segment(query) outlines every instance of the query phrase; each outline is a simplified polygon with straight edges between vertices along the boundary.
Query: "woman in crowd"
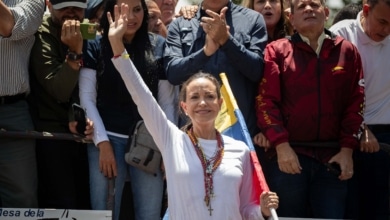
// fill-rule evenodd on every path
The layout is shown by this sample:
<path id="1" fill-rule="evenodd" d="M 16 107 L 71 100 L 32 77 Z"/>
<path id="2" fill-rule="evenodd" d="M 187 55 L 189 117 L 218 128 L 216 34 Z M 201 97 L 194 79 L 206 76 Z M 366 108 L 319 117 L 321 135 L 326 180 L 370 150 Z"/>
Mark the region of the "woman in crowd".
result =
<path id="1" fill-rule="evenodd" d="M 284 7 L 283 0 L 243 0 L 242 5 L 246 7 L 250 8 L 262 14 L 266 23 L 267 32 L 268 36 L 268 43 L 275 40 L 285 37 L 293 33 L 293 29 L 284 11 Z M 253 140 L 255 144 L 266 148 L 270 146 L 268 141 L 261 132 L 255 135 Z"/>
<path id="2" fill-rule="evenodd" d="M 115 178 L 115 200 L 114 219 L 119 220 L 122 193 L 125 181 L 130 176 L 135 214 L 135 220 L 160 220 L 161 207 L 163 192 L 163 182 L 161 170 L 155 175 L 150 174 L 129 165 L 125 161 L 124 155 L 128 149 L 127 145 L 129 136 L 136 124 L 141 118 L 138 111 L 121 78 L 111 62 L 112 51 L 108 38 L 109 23 L 106 15 L 99 21 L 102 29 L 102 36 L 88 42 L 88 53 L 84 57 L 84 66 L 81 70 L 79 83 L 81 104 L 86 108 L 88 116 L 95 121 L 94 144 L 88 145 L 88 155 L 89 159 L 91 198 L 92 208 L 96 210 L 106 209 L 108 178 Z M 114 5 L 126 3 L 130 9 L 128 13 L 128 23 L 127 28 L 121 40 L 123 44 L 148 87 L 152 92 L 154 97 L 159 100 L 163 109 L 167 111 L 168 117 L 173 118 L 174 111 L 173 100 L 173 87 L 165 80 L 161 80 L 165 75 L 162 65 L 161 58 L 163 50 L 164 39 L 160 36 L 148 33 L 148 11 L 144 0 L 108 0 L 105 6 L 105 13 L 114 11 Z"/>
<path id="3" fill-rule="evenodd" d="M 262 14 L 266 23 L 266 25 L 268 36 L 268 42 L 282 38 L 293 33 L 292 27 L 288 20 L 287 16 L 285 15 L 284 10 L 283 0 L 243 0 L 242 5 L 246 7 L 254 10 Z"/>
<path id="4" fill-rule="evenodd" d="M 190 118 L 190 123 L 182 130 L 178 129 L 174 124 L 168 121 L 166 116 L 157 103 L 133 63 L 128 57 L 128 53 L 122 40 L 123 36 L 127 31 L 129 22 L 128 13 L 129 7 L 122 3 L 119 14 L 119 7 L 115 6 L 115 21 L 112 20 L 111 14 L 107 14 L 110 22 L 109 38 L 113 52 L 112 61 L 122 77 L 126 86 L 138 108 L 138 111 L 144 119 L 146 125 L 162 154 L 166 170 L 169 204 L 169 216 L 171 220 L 180 219 L 194 220 L 205 219 L 261 219 L 270 216 L 269 208 L 277 208 L 279 200 L 276 194 L 271 192 L 265 192 L 256 198 L 252 179 L 252 166 L 248 147 L 242 142 L 220 134 L 215 128 L 215 120 L 223 101 L 220 93 L 218 81 L 211 75 L 203 73 L 195 74 L 182 85 L 180 96 L 180 105 L 183 111 Z M 261 199 L 261 208 L 258 204 Z"/>

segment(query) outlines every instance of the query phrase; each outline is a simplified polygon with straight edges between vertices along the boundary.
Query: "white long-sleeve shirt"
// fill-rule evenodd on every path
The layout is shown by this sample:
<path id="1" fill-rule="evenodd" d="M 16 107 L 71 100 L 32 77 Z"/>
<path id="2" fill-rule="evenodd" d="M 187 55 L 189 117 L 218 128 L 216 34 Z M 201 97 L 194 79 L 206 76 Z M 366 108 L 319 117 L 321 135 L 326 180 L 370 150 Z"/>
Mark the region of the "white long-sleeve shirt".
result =
<path id="1" fill-rule="evenodd" d="M 365 105 L 364 120 L 366 124 L 390 124 L 390 116 L 389 112 L 390 106 L 390 76 L 389 72 L 390 68 L 390 64 L 389 60 L 390 54 L 390 36 L 387 36 L 382 42 L 374 42 L 364 31 L 360 21 L 362 15 L 361 11 L 353 21 L 353 19 L 343 20 L 333 25 L 330 29 L 334 33 L 339 35 L 351 42 L 356 46 L 361 56 L 364 76 L 365 92 L 366 99 L 365 100 Z"/>
<path id="2" fill-rule="evenodd" d="M 192 143 L 187 134 L 180 130 L 172 123 L 167 118 L 138 73 L 132 62 L 128 59 L 121 57 L 113 60 L 115 66 L 121 75 L 134 101 L 137 105 L 140 114 L 144 120 L 146 126 L 160 150 L 163 156 L 166 173 L 169 202 L 169 214 L 170 220 L 209 220 L 213 219 L 218 220 L 263 219 L 261 213 L 259 204 L 255 204 L 252 182 L 252 168 L 249 151 L 248 147 L 242 142 L 238 141 L 226 136 L 222 136 L 224 147 L 224 154 L 220 165 L 216 170 L 213 177 L 215 197 L 211 199 L 212 215 L 211 217 L 204 201 L 205 192 L 204 183 L 203 168 Z M 210 158 L 216 150 L 217 144 L 217 140 L 211 140 L 199 139 L 199 142 L 208 158 Z"/>

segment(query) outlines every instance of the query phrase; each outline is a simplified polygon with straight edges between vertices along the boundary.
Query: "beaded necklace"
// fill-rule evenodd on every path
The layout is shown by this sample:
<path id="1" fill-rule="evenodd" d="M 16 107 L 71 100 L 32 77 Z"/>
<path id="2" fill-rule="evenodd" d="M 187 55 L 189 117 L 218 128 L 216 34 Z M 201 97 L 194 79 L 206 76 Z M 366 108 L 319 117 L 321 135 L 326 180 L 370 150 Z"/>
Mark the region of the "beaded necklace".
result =
<path id="1" fill-rule="evenodd" d="M 222 160 L 224 152 L 224 146 L 221 135 L 216 129 L 217 148 L 213 156 L 209 160 L 205 155 L 196 135 L 195 135 L 192 127 L 186 131 L 194 147 L 201 162 L 203 169 L 204 178 L 205 194 L 204 200 L 207 207 L 211 216 L 213 210 L 211 206 L 211 198 L 214 198 L 213 183 L 213 174 L 220 164 Z"/>

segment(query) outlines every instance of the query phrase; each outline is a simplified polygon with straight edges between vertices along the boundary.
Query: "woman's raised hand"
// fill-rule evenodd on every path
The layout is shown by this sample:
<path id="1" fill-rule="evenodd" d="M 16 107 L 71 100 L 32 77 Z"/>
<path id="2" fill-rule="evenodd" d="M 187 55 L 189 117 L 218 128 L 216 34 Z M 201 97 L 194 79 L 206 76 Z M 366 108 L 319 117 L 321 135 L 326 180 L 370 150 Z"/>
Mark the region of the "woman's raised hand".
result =
<path id="1" fill-rule="evenodd" d="M 121 54 L 123 51 L 123 49 L 120 50 L 120 52 L 117 51 L 118 48 L 123 48 L 123 37 L 127 29 L 127 25 L 128 21 L 127 16 L 129 12 L 129 8 L 127 4 L 122 3 L 119 9 L 119 5 L 115 5 L 114 10 L 114 20 L 110 12 L 107 13 L 107 16 L 108 20 L 110 27 L 109 25 L 108 37 L 112 47 L 114 55 L 117 55 L 117 53 Z"/>

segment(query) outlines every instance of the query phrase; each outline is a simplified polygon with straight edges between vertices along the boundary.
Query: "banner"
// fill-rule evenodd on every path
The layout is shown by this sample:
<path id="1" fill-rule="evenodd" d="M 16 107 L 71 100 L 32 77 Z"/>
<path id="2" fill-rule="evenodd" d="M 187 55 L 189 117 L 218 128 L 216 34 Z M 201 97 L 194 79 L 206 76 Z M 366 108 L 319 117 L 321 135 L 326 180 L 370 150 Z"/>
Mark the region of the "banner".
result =
<path id="1" fill-rule="evenodd" d="M 112 219 L 110 210 L 79 210 L 57 209 L 35 209 L 5 208 L 0 208 L 0 220 L 110 220 Z"/>

